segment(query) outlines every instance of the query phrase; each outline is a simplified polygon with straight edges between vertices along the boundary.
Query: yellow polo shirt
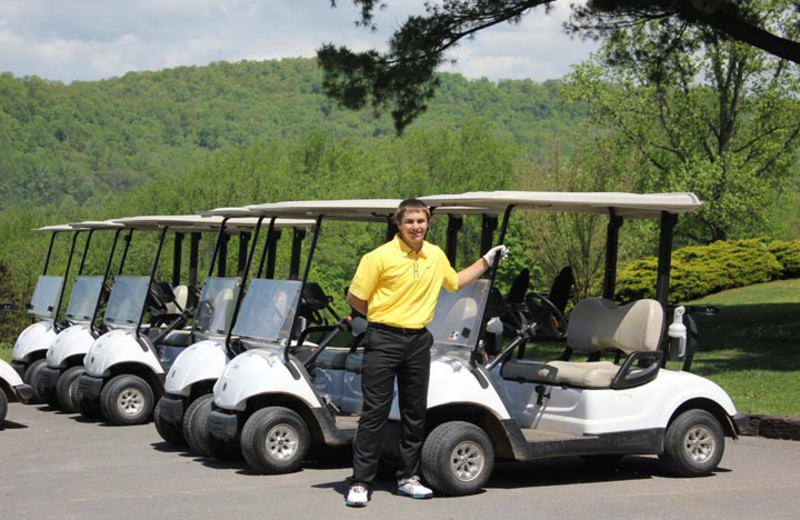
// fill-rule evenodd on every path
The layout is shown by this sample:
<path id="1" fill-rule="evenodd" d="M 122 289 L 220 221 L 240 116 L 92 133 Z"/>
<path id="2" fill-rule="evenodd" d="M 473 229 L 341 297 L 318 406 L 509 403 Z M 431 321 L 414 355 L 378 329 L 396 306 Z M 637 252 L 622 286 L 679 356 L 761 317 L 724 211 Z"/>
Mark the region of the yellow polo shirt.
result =
<path id="1" fill-rule="evenodd" d="M 438 247 L 424 240 L 418 255 L 397 235 L 392 240 L 363 256 L 352 281 L 349 290 L 353 295 L 368 302 L 368 321 L 403 328 L 422 328 L 432 320 L 439 293 L 442 287 L 451 292 L 458 290 L 458 276 L 443 251 Z"/>

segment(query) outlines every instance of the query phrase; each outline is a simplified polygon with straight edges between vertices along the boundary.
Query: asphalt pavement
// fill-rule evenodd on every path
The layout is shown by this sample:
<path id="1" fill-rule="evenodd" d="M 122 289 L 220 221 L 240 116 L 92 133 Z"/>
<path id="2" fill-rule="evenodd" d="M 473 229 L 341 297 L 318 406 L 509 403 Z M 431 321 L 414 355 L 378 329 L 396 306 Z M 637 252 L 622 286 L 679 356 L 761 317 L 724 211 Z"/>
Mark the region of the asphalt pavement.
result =
<path id="1" fill-rule="evenodd" d="M 344 499 L 350 467 L 348 453 L 328 454 L 297 473 L 273 476 L 256 475 L 241 461 L 224 462 L 197 457 L 163 443 L 151 424 L 128 427 L 115 427 L 82 419 L 79 415 L 57 412 L 48 407 L 11 403 L 4 431 L 0 431 L 0 519 L 48 519 L 115 520 L 168 518 L 172 520 L 217 518 L 300 519 L 372 518 L 393 519 L 501 518 L 505 520 L 540 518 L 593 519 L 608 517 L 616 519 L 723 519 L 756 517 L 774 519 L 797 519 L 800 503 L 797 483 L 800 479 L 800 442 L 746 436 L 735 442 L 729 439 L 721 466 L 712 476 L 692 479 L 670 477 L 663 472 L 656 457 L 625 457 L 616 467 L 592 467 L 575 458 L 527 463 L 498 463 L 484 492 L 468 497 L 441 497 L 420 501 L 394 495 L 394 482 L 384 481 L 378 483 L 368 508 L 356 510 L 345 507 Z"/>

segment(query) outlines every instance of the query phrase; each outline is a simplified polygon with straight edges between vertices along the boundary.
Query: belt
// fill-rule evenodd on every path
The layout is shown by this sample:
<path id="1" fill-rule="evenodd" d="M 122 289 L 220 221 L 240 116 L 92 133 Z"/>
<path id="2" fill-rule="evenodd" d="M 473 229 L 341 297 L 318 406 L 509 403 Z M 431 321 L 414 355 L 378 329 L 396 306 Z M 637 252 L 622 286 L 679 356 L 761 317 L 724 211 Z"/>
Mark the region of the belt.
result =
<path id="1" fill-rule="evenodd" d="M 368 327 L 373 329 L 385 331 L 408 336 L 418 334 L 428 330 L 424 327 L 420 328 L 404 328 L 396 327 L 376 322 L 369 322 Z"/>

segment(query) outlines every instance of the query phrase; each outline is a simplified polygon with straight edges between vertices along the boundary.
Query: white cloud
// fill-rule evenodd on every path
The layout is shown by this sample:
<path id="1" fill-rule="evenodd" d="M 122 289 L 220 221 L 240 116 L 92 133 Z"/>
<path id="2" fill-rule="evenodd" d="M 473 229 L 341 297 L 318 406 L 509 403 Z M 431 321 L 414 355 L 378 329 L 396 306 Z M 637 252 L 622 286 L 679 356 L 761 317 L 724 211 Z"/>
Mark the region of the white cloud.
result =
<path id="1" fill-rule="evenodd" d="M 409 14 L 422 12 L 422 0 L 388 0 L 389 9 L 375 15 L 379 30 L 375 32 L 353 25 L 360 13 L 350 1 L 340 0 L 336 9 L 331 9 L 329 0 L 125 0 L 0 0 L 0 71 L 9 71 L 17 76 L 32 75 L 61 81 L 90 80 L 122 75 L 131 70 L 157 70 L 184 65 L 203 65 L 213 61 L 312 56 L 320 45 L 329 42 L 359 50 L 376 47 L 383 50 L 391 34 Z M 491 79 L 532 77 L 536 81 L 563 76 L 569 69 L 569 65 L 585 58 L 592 46 L 569 39 L 559 28 L 568 11 L 564 2 L 547 17 L 541 9 L 532 11 L 519 25 L 506 24 L 479 33 L 475 39 L 464 42 L 451 53 L 459 63 L 442 69 L 462 73 L 469 77 L 487 77 Z"/>

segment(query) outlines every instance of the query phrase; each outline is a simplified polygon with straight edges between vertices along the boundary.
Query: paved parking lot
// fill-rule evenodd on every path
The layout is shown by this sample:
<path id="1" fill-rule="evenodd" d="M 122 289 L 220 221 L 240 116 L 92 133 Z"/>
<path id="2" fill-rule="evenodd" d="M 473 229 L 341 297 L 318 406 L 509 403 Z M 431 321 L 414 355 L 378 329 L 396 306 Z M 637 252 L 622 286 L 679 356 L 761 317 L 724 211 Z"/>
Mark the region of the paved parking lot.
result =
<path id="1" fill-rule="evenodd" d="M 9 406 L 6 429 L 0 432 L 0 519 L 115 519 L 169 518 L 173 520 L 217 518 L 312 519 L 358 518 L 403 519 L 436 518 L 499 518 L 503 520 L 541 518 L 597 519 L 605 516 L 619 519 L 716 519 L 743 518 L 796 519 L 800 508 L 800 442 L 748 437 L 729 443 L 719 471 L 711 477 L 694 479 L 669 478 L 661 470 L 655 457 L 627 457 L 615 468 L 592 468 L 575 459 L 519 464 L 499 463 L 485 492 L 474 496 L 417 501 L 395 495 L 393 482 L 381 482 L 369 506 L 361 511 L 344 507 L 345 480 L 350 471 L 347 454 L 309 465 L 305 470 L 290 475 L 264 476 L 251 473 L 243 462 L 221 462 L 195 457 L 162 443 L 152 424 L 132 427 L 112 427 L 96 422 L 86 422 L 77 415 L 59 413 L 45 406 L 28 406 L 16 403 Z"/>

